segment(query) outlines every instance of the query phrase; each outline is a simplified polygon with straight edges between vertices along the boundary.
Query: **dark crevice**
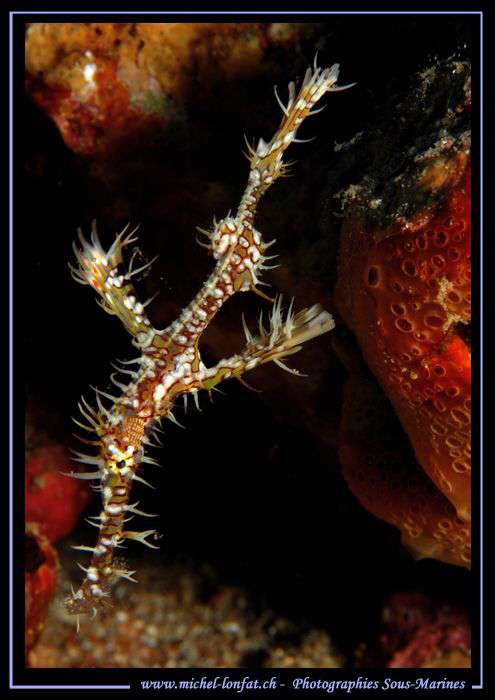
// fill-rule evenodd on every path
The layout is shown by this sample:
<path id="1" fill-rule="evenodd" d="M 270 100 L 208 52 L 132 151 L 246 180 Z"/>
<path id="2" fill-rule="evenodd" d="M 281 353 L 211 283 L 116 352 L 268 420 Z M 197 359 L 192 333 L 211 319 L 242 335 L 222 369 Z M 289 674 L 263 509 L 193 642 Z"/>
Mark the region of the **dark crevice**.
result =
<path id="1" fill-rule="evenodd" d="M 35 573 L 40 566 L 46 561 L 46 557 L 39 546 L 35 538 L 29 535 L 26 535 L 25 540 L 25 572 L 31 574 Z"/>
<path id="2" fill-rule="evenodd" d="M 471 351 L 471 322 L 467 323 L 458 322 L 454 328 L 455 332 L 465 343 Z"/>

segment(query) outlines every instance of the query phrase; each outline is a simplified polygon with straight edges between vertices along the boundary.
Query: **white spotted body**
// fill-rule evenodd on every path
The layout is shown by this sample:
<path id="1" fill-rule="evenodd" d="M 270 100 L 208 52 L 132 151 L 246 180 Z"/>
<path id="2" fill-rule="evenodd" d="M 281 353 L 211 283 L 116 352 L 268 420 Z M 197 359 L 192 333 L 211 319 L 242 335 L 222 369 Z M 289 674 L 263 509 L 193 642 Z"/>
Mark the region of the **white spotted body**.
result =
<path id="1" fill-rule="evenodd" d="M 131 514 L 148 515 L 129 503 L 133 479 L 146 483 L 137 473 L 143 463 L 157 463 L 144 452 L 162 417 L 175 420 L 172 411 L 177 396 L 192 394 L 198 407 L 198 390 L 210 390 L 226 378 L 237 377 L 263 363 L 272 361 L 291 372 L 299 374 L 282 363 L 282 358 L 298 351 L 303 343 L 332 329 L 334 325 L 332 317 L 318 305 L 293 314 L 291 302 L 287 315 L 283 315 L 280 295 L 275 299 L 269 319 L 269 327 L 265 328 L 260 317 L 258 334 L 253 336 L 242 318 L 247 343 L 241 353 L 218 362 L 214 367 L 205 368 L 197 345 L 201 335 L 225 301 L 238 292 L 252 290 L 265 297 L 257 287 L 269 257 L 265 255 L 268 246 L 253 225 L 259 199 L 272 183 L 287 170 L 282 158 L 285 149 L 294 141 L 297 128 L 325 92 L 337 90 L 338 65 L 322 71 L 315 63 L 314 72 L 308 69 L 297 98 L 293 82 L 289 86 L 289 102 L 285 107 L 276 95 L 284 113 L 281 125 L 269 143 L 260 140 L 256 149 L 249 147 L 250 169 L 247 186 L 234 217 L 229 216 L 215 223 L 211 231 L 202 231 L 207 238 L 206 246 L 217 262 L 214 269 L 197 295 L 170 326 L 160 331 L 153 327 L 145 311 L 147 303 L 140 303 L 131 280 L 151 263 L 135 270 L 124 271 L 122 249 L 137 240 L 132 233 L 121 232 L 107 253 L 101 246 L 94 225 L 90 243 L 78 232 L 82 250 L 73 245 L 79 267 L 70 269 L 75 280 L 93 287 L 101 298 L 100 305 L 108 312 L 121 320 L 141 354 L 137 359 L 123 365 L 135 363 L 136 369 L 118 369 L 131 376 L 128 384 L 120 383 L 113 374 L 111 380 L 121 392 L 116 397 L 96 389 L 97 411 L 83 399 L 79 407 L 88 424 L 75 423 L 97 435 L 97 441 L 82 440 L 99 448 L 97 458 L 78 454 L 77 460 L 98 466 L 96 472 L 71 476 L 98 480 L 102 495 L 103 507 L 94 524 L 100 530 L 95 548 L 79 547 L 93 553 L 81 587 L 66 600 L 68 612 L 77 614 L 109 605 L 109 588 L 117 577 L 132 579 L 133 572 L 120 567 L 114 553 L 125 539 L 133 539 L 155 548 L 146 538 L 157 534 L 154 530 L 138 532 L 124 530 L 124 524 Z M 103 405 L 101 398 L 111 401 L 109 408 Z"/>

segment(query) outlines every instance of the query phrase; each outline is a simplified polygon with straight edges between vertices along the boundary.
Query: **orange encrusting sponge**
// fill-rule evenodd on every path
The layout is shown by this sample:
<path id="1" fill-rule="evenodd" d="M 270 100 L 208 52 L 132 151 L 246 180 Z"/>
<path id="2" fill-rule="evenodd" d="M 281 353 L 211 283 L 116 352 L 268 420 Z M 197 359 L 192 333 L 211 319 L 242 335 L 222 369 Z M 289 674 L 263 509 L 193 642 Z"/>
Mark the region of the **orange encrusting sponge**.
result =
<path id="1" fill-rule="evenodd" d="M 449 563 L 468 567 L 470 562 L 470 526 L 457 517 L 453 505 L 433 484 L 415 460 L 413 452 L 393 415 L 392 408 L 376 383 L 368 374 L 360 373 L 350 377 L 345 387 L 340 438 L 339 455 L 343 468 L 343 475 L 353 492 L 365 508 L 376 516 L 396 526 L 401 532 L 401 542 L 415 558 L 431 557 Z"/>
<path id="2" fill-rule="evenodd" d="M 467 565 L 470 513 L 470 438 L 471 406 L 470 349 L 466 342 L 466 324 L 470 323 L 471 281 L 470 237 L 470 167 L 460 161 L 460 175 L 444 202 L 434 214 L 422 212 L 412 222 L 398 218 L 389 231 L 366 230 L 358 216 L 348 219 L 342 232 L 336 300 L 339 311 L 358 339 L 364 358 L 390 400 L 413 446 L 417 460 L 425 475 L 445 498 L 442 506 L 436 496 L 421 508 L 425 522 L 421 527 L 439 542 L 438 527 L 447 500 L 456 511 L 450 519 L 445 538 L 457 538 L 454 552 L 436 557 L 448 561 L 451 556 L 460 564 Z M 424 541 L 415 540 L 402 520 L 392 517 L 394 498 L 391 492 L 387 508 L 378 502 L 385 497 L 382 484 L 371 485 L 369 475 L 358 482 L 345 466 L 354 461 L 353 446 L 342 447 L 342 458 L 351 489 L 372 512 L 400 527 L 405 541 L 410 539 L 419 556 L 437 556 Z M 417 497 L 410 491 L 411 504 Z M 365 504 L 371 499 L 375 505 Z"/>

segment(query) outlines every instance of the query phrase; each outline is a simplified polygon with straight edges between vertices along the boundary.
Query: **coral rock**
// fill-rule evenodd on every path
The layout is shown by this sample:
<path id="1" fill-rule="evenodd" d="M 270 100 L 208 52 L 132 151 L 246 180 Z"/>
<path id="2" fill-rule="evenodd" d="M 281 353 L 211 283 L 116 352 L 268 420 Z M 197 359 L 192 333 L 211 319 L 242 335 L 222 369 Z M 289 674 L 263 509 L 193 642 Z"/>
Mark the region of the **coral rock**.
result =
<path id="1" fill-rule="evenodd" d="M 47 610 L 55 590 L 57 557 L 55 551 L 46 537 L 40 534 L 39 527 L 35 524 L 29 523 L 26 527 L 25 580 L 25 644 L 26 654 L 32 649 L 42 631 Z"/>
<path id="2" fill-rule="evenodd" d="M 470 651 L 470 636 L 469 627 L 464 617 L 453 614 L 444 617 L 440 620 L 419 629 L 409 644 L 395 655 L 392 661 L 388 664 L 389 668 L 471 668 Z"/>
<path id="3" fill-rule="evenodd" d="M 149 143 L 163 134 L 165 125 L 183 123 L 187 118 L 188 95 L 208 91 L 213 76 L 225 80 L 243 77 L 260 71 L 267 47 L 294 43 L 304 30 L 304 25 L 287 24 L 282 32 L 271 24 L 244 23 L 31 23 L 26 31 L 26 58 L 27 88 L 32 98 L 55 122 L 69 148 L 80 154 L 109 157 L 131 141 Z"/>
<path id="4" fill-rule="evenodd" d="M 67 477 L 60 473 L 74 471 L 70 459 L 65 448 L 57 445 L 48 445 L 40 451 L 27 459 L 26 466 L 25 494 L 26 510 L 26 522 L 38 524 L 40 533 L 44 535 L 53 542 L 70 533 L 77 522 L 81 513 L 91 500 L 93 493 L 87 484 Z"/>
<path id="5" fill-rule="evenodd" d="M 439 606 L 437 601 L 418 591 L 409 591 L 394 594 L 383 610 L 383 619 L 386 630 L 381 639 L 385 653 L 392 654 L 393 658 L 388 662 L 387 667 L 392 668 L 471 668 L 471 638 L 469 622 L 466 614 L 454 609 L 446 604 Z"/>

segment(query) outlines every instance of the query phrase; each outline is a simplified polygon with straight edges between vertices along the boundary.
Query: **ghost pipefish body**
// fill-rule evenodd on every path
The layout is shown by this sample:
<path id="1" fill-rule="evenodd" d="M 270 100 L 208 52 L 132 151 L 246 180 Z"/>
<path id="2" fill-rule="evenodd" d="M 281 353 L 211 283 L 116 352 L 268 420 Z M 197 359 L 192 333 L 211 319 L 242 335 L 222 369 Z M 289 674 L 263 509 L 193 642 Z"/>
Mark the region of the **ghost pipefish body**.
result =
<path id="1" fill-rule="evenodd" d="M 90 285 L 102 299 L 98 302 L 105 311 L 118 317 L 132 337 L 132 343 L 141 352 L 139 357 L 122 365 L 135 364 L 135 369 L 118 369 L 131 377 L 127 385 L 119 382 L 113 373 L 111 379 L 121 393 L 117 397 L 95 388 L 97 409 L 92 407 L 82 398 L 79 408 L 86 424 L 75 421 L 81 428 L 96 434 L 96 440 L 82 440 L 98 449 L 97 457 L 76 453 L 76 460 L 94 466 L 96 471 L 68 474 L 72 477 L 98 481 L 97 490 L 101 490 L 103 507 L 99 515 L 88 521 L 99 530 L 96 546 L 75 548 L 91 552 L 91 560 L 87 568 L 80 565 L 85 573 L 83 583 L 65 600 L 68 613 L 76 615 L 111 605 L 110 590 L 112 583 L 121 577 L 134 581 L 134 571 L 127 570 L 114 552 L 127 539 L 137 540 L 152 548 L 157 534 L 153 529 L 137 532 L 124 527 L 133 514 L 151 517 L 129 501 L 133 481 L 147 482 L 138 474 L 143 464 L 157 462 L 144 453 L 162 418 L 175 419 L 172 411 L 177 398 L 182 394 L 185 405 L 190 394 L 197 404 L 199 390 L 211 390 L 224 379 L 241 377 L 244 372 L 270 361 L 295 374 L 300 374 L 285 365 L 282 359 L 300 350 L 302 343 L 330 331 L 335 326 L 332 317 L 317 304 L 294 314 L 292 302 L 284 315 L 281 295 L 275 298 L 266 329 L 260 318 L 258 333 L 253 335 L 242 318 L 247 343 L 240 353 L 219 361 L 215 366 L 207 368 L 202 361 L 198 346 L 201 335 L 224 303 L 237 292 L 253 291 L 268 299 L 258 288 L 263 271 L 269 268 L 266 250 L 274 241 L 266 243 L 253 225 L 258 201 L 267 190 L 289 167 L 282 162 L 283 154 L 290 144 L 300 142 L 296 137 L 297 129 L 306 117 L 317 112 L 313 107 L 325 93 L 346 89 L 337 85 L 339 64 L 323 70 L 317 66 L 315 57 L 314 69 L 308 68 L 297 96 L 294 83 L 289 83 L 289 101 L 285 106 L 274 89 L 277 100 L 283 112 L 281 124 L 269 142 L 260 139 L 256 148 L 248 144 L 249 173 L 247 185 L 235 215 L 216 221 L 210 231 L 199 230 L 207 238 L 204 243 L 216 261 L 215 268 L 195 297 L 174 322 L 163 330 L 154 329 L 144 309 L 151 299 L 144 303 L 138 301 L 132 280 L 152 263 L 133 270 L 132 259 L 127 272 L 123 264 L 122 250 L 137 240 L 133 232 L 122 231 L 107 252 L 102 248 L 94 224 L 89 243 L 78 230 L 81 248 L 73 245 L 78 265 L 70 269 L 76 282 Z"/>

